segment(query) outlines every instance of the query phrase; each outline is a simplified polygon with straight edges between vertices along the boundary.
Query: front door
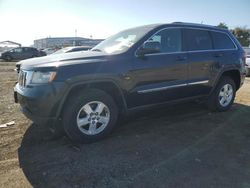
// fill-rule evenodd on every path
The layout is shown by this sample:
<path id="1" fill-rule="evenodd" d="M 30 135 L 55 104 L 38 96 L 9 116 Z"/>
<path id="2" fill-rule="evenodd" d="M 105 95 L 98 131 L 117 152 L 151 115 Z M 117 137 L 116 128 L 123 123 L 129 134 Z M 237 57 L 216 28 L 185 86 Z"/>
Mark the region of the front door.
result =
<path id="1" fill-rule="evenodd" d="M 147 105 L 165 102 L 166 101 L 170 101 L 185 97 L 186 97 L 185 90 L 186 83 L 187 79 L 187 54 L 182 51 L 182 30 L 178 28 L 167 28 L 162 30 L 161 30 L 151 37 L 148 41 L 152 41 L 159 42 L 160 46 L 160 52 L 148 54 L 146 54 L 142 57 L 135 57 L 132 67 L 133 67 L 129 74 L 132 79 L 133 84 L 133 88 L 129 94 L 128 106 L 129 108 L 137 106 Z"/>
<path id="2" fill-rule="evenodd" d="M 22 48 L 14 48 L 16 49 L 12 49 L 11 52 L 10 50 L 12 58 L 15 60 L 20 60 L 22 55 L 22 51 L 23 53 Z"/>

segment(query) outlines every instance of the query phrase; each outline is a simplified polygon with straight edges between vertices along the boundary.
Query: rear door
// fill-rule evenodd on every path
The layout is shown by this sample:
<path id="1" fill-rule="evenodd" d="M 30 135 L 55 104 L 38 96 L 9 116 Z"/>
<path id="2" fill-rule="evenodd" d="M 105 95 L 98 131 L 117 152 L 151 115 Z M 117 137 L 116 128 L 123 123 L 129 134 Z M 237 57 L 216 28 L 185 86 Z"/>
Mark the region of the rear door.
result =
<path id="1" fill-rule="evenodd" d="M 185 28 L 184 31 L 185 47 L 188 53 L 188 88 L 189 96 L 192 97 L 192 96 L 205 95 L 209 93 L 211 89 L 211 85 L 210 81 L 214 75 L 212 71 L 214 66 L 215 66 L 216 62 L 214 55 L 213 46 L 211 35 L 209 31 L 207 30 L 192 28 Z"/>
<path id="2" fill-rule="evenodd" d="M 230 63 L 239 61 L 237 60 L 238 56 L 236 55 L 237 51 L 237 47 L 227 33 L 218 31 L 211 31 L 214 47 L 214 54 L 215 60 L 217 64 L 217 68 L 220 68 L 216 71 L 220 71 L 222 69 L 222 65 L 226 63 L 226 65 L 230 66 Z"/>
<path id="3" fill-rule="evenodd" d="M 23 49 L 22 59 L 26 59 L 34 57 L 38 57 L 39 55 L 37 49 L 33 48 L 25 47 Z"/>
<path id="4" fill-rule="evenodd" d="M 32 53 L 30 49 L 30 48 L 25 47 L 23 48 L 22 59 L 26 59 L 31 57 Z"/>
<path id="5" fill-rule="evenodd" d="M 159 53 L 146 54 L 144 57 L 135 57 L 133 64 L 133 68 L 130 73 L 131 78 L 133 79 L 133 83 L 134 87 L 129 96 L 128 105 L 130 107 L 159 103 L 167 101 L 175 100 L 186 96 L 185 91 L 186 82 L 187 78 L 187 58 L 186 53 L 182 51 L 182 30 L 179 28 L 167 28 L 162 30 L 161 30 L 147 40 L 150 41 L 155 41 L 159 42 L 161 47 Z"/>

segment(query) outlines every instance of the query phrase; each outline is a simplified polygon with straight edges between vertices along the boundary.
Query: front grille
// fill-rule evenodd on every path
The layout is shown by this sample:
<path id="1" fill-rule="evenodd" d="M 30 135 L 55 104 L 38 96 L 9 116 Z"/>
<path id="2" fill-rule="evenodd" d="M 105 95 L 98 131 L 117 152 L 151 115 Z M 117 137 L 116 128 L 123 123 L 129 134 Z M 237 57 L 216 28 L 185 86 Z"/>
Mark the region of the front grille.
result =
<path id="1" fill-rule="evenodd" d="M 16 64 L 16 69 L 17 73 L 19 73 L 21 64 Z"/>
<path id="2" fill-rule="evenodd" d="M 18 78 L 18 82 L 20 86 L 25 87 L 26 86 L 26 82 L 27 72 L 20 70 Z"/>

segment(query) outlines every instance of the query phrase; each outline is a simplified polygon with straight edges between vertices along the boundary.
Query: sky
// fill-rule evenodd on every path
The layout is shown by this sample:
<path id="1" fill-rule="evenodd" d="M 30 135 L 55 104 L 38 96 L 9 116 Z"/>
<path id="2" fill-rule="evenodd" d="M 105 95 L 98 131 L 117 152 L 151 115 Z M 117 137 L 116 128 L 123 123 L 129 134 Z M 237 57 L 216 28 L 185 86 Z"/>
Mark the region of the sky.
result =
<path id="1" fill-rule="evenodd" d="M 217 25 L 221 22 L 225 23 L 231 28 L 242 26 L 250 27 L 250 0 L 211 0 L 207 1 L 197 0 L 122 0 L 41 0 L 0 0 L 0 41 L 10 40 L 20 43 L 25 46 L 32 45 L 35 39 L 50 37 L 73 37 L 76 35 L 80 37 L 106 38 L 122 30 L 137 26 L 155 23 L 168 23 L 176 21 L 186 22 L 201 23 L 212 25 Z"/>

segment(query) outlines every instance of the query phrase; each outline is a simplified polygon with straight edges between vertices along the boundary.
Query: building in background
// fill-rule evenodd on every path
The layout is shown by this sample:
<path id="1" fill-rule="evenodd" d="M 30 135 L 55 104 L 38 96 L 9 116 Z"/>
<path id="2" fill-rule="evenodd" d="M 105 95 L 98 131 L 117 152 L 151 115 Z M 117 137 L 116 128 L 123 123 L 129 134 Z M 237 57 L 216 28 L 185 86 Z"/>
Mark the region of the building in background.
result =
<path id="1" fill-rule="evenodd" d="M 34 47 L 38 49 L 53 48 L 53 49 L 65 47 L 72 46 L 88 46 L 93 47 L 102 41 L 104 40 L 102 39 L 94 39 L 78 37 L 48 37 L 50 38 L 46 38 L 34 40 Z"/>

